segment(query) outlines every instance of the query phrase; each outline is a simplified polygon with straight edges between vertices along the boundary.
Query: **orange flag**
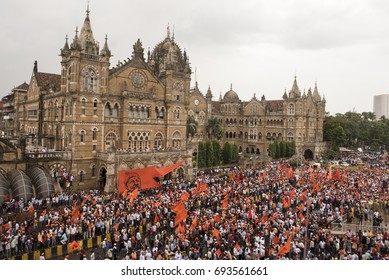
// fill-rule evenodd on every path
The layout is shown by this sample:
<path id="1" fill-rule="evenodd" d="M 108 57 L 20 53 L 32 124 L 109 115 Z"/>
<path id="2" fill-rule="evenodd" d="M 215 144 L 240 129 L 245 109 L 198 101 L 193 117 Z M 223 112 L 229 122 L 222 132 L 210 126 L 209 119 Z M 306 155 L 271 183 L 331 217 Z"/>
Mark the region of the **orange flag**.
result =
<path id="1" fill-rule="evenodd" d="M 332 165 L 330 165 L 329 170 L 327 177 L 327 180 L 331 180 L 332 178 Z"/>
<path id="2" fill-rule="evenodd" d="M 273 246 L 277 245 L 279 243 L 279 239 L 277 235 L 274 235 L 272 242 Z"/>
<path id="3" fill-rule="evenodd" d="M 335 180 L 339 180 L 340 178 L 340 170 L 339 167 L 333 176 L 333 178 L 331 179 Z"/>
<path id="4" fill-rule="evenodd" d="M 181 200 L 183 201 L 187 201 L 188 200 L 190 195 L 189 194 L 187 191 L 184 191 L 181 196 Z"/>
<path id="5" fill-rule="evenodd" d="M 117 231 L 120 225 L 120 223 L 118 223 L 114 225 L 113 228 Z"/>
<path id="6" fill-rule="evenodd" d="M 181 222 L 185 220 L 188 216 L 187 211 L 183 202 L 179 203 L 178 202 L 178 206 L 177 204 L 176 207 L 174 211 L 176 215 L 174 225 L 176 226 Z"/>
<path id="7" fill-rule="evenodd" d="M 202 193 L 203 192 L 207 190 L 207 185 L 206 183 L 204 184 L 197 185 L 197 186 L 193 192 L 194 197 L 196 197 Z"/>
<path id="8" fill-rule="evenodd" d="M 7 224 L 0 225 L 0 232 L 1 234 L 3 230 L 6 231 L 9 229 L 10 229 L 10 227 L 9 223 L 5 223 Z"/>
<path id="9" fill-rule="evenodd" d="M 228 206 L 228 201 L 229 203 L 228 198 L 228 196 L 226 195 L 224 199 L 222 201 L 222 208 L 226 209 Z"/>
<path id="10" fill-rule="evenodd" d="M 220 235 L 220 231 L 215 228 L 213 228 L 212 232 L 212 236 L 217 238 L 219 240 L 221 238 Z"/>
<path id="11" fill-rule="evenodd" d="M 216 215 L 214 218 L 214 221 L 218 223 L 220 223 L 221 222 L 220 215 Z"/>
<path id="12" fill-rule="evenodd" d="M 30 214 L 34 214 L 34 210 L 35 212 L 33 205 L 30 205 L 28 209 L 28 211 Z"/>
<path id="13" fill-rule="evenodd" d="M 268 216 L 268 212 L 266 212 L 265 215 L 262 216 L 261 220 L 261 224 L 265 224 L 267 220 L 269 215 Z"/>
<path id="14" fill-rule="evenodd" d="M 195 229 L 198 223 L 198 216 L 196 215 L 192 222 L 191 227 L 190 225 L 190 230 L 191 230 Z"/>
<path id="15" fill-rule="evenodd" d="M 75 222 L 77 218 L 81 216 L 81 214 L 77 206 L 72 212 L 72 214 L 71 221 L 74 222 Z"/>
<path id="16" fill-rule="evenodd" d="M 288 197 L 284 197 L 282 200 L 284 209 L 285 208 L 288 208 L 290 205 L 290 201 Z"/>
<path id="17" fill-rule="evenodd" d="M 219 258 L 220 258 L 221 252 L 220 248 L 219 250 L 218 248 L 215 252 L 216 256 Z"/>
<path id="18" fill-rule="evenodd" d="M 288 179 L 292 179 L 293 177 L 293 169 L 294 168 L 290 167 L 288 172 L 286 176 Z"/>
<path id="19" fill-rule="evenodd" d="M 81 249 L 81 247 L 77 241 L 74 241 L 68 245 L 68 247 L 71 251 L 75 251 L 76 250 Z"/>
<path id="20" fill-rule="evenodd" d="M 280 246 L 279 250 L 278 251 L 277 256 L 284 255 L 290 252 L 291 246 L 292 234 L 290 234 L 288 239 L 286 243 L 284 245 Z"/>
<path id="21" fill-rule="evenodd" d="M 296 194 L 295 189 L 293 189 L 290 194 L 289 197 L 290 200 L 293 199 L 293 198 L 295 195 Z"/>

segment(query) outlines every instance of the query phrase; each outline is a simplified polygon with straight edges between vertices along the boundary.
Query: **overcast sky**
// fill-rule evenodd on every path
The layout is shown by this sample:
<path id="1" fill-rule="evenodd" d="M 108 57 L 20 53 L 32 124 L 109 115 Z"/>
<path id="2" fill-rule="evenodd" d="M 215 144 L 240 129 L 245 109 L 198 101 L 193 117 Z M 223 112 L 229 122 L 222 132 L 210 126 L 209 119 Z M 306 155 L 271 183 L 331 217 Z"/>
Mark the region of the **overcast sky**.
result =
<path id="1" fill-rule="evenodd" d="M 179 46 L 187 51 L 193 72 L 192 87 L 196 77 L 201 91 L 205 94 L 209 85 L 216 100 L 230 89 L 230 83 L 242 100 L 250 100 L 255 92 L 258 98 L 265 94 L 266 99 L 281 99 L 285 89 L 290 90 L 295 74 L 301 91 L 307 90 L 317 82 L 319 93 L 327 99 L 326 111 L 332 114 L 350 111 L 373 112 L 373 95 L 389 94 L 389 1 L 385 0 L 244 0 L 240 1 L 222 0 L 166 0 L 162 1 L 140 0 L 90 0 L 89 5 L 92 30 L 101 47 L 107 34 L 109 47 L 114 55 L 111 59 L 111 67 L 131 56 L 133 43 L 140 37 L 146 52 L 165 38 L 167 26 L 174 30 L 175 40 Z M 29 82 L 35 59 L 41 72 L 60 73 L 60 50 L 63 46 L 67 34 L 71 40 L 74 36 L 76 27 L 81 28 L 86 14 L 87 0 L 0 0 L 0 31 L 1 37 L 0 50 L 1 56 L 0 95 L 4 96 L 24 81 Z"/>

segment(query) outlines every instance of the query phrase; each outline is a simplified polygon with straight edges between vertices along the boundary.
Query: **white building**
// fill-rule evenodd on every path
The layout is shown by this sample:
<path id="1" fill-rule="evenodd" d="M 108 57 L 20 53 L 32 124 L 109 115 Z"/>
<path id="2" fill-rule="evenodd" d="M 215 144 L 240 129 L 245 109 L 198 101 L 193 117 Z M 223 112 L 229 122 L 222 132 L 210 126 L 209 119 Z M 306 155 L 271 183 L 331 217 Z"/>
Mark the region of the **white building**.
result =
<path id="1" fill-rule="evenodd" d="M 389 118 L 389 94 L 381 94 L 383 95 L 378 95 L 374 96 L 373 112 L 375 113 L 376 119 L 378 119 L 382 117 L 383 116 L 385 116 L 385 118 Z"/>

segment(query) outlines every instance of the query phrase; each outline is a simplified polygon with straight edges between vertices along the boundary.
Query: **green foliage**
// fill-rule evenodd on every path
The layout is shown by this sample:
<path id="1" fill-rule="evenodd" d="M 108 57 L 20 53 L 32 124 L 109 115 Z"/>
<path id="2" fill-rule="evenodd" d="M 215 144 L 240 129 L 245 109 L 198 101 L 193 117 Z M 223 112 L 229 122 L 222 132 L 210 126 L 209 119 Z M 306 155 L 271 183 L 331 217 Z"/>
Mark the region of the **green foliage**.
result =
<path id="1" fill-rule="evenodd" d="M 295 142 L 276 141 L 269 143 L 269 156 L 270 156 L 274 159 L 285 158 L 289 158 L 295 154 L 296 146 L 295 147 Z"/>
<path id="2" fill-rule="evenodd" d="M 189 136 L 193 137 L 197 131 L 197 127 L 198 123 L 193 116 L 188 115 L 187 117 L 186 126 L 186 137 L 188 138 Z"/>
<path id="3" fill-rule="evenodd" d="M 344 114 L 337 113 L 333 116 L 326 116 L 323 128 L 323 135 L 324 141 L 328 142 L 331 148 L 330 155 L 337 151 L 333 148 L 344 146 L 352 148 L 356 148 L 368 146 L 372 149 L 377 148 L 381 145 L 389 143 L 389 120 L 383 117 L 377 120 L 373 112 L 368 112 L 358 113 L 354 112 L 348 112 Z"/>
<path id="4" fill-rule="evenodd" d="M 216 139 L 220 140 L 221 139 L 223 135 L 223 131 L 221 125 L 219 121 L 216 117 L 211 117 L 213 118 L 208 119 L 208 123 L 206 128 L 208 136 L 209 139 L 214 140 L 212 139 Z"/>
<path id="5" fill-rule="evenodd" d="M 235 143 L 231 145 L 231 159 L 230 163 L 233 163 L 238 162 L 239 155 L 238 148 L 238 147 Z"/>
<path id="6" fill-rule="evenodd" d="M 215 140 L 213 140 L 212 143 L 214 155 L 214 160 L 212 165 L 215 166 L 216 166 L 220 165 L 221 159 L 221 146 L 219 141 Z"/>
<path id="7" fill-rule="evenodd" d="M 222 159 L 224 164 L 230 163 L 232 156 L 232 150 L 231 146 L 229 142 L 225 142 L 223 147 L 222 154 Z"/>
<path id="8" fill-rule="evenodd" d="M 205 144 L 206 154 L 206 167 L 212 167 L 214 163 L 214 151 L 213 146 L 211 141 L 207 141 Z"/>

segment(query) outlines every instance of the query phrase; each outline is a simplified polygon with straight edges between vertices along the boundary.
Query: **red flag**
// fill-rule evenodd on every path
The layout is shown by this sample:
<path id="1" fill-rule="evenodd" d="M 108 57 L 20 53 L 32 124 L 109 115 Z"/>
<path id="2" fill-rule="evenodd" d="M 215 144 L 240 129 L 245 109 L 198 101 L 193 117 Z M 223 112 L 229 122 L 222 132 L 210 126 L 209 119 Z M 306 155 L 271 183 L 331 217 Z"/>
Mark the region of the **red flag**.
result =
<path id="1" fill-rule="evenodd" d="M 277 245 L 279 243 L 279 239 L 277 235 L 274 235 L 272 242 L 273 246 Z"/>
<path id="2" fill-rule="evenodd" d="M 288 208 L 290 205 L 290 201 L 288 197 L 287 196 L 282 199 L 283 205 L 284 208 Z"/>
<path id="3" fill-rule="evenodd" d="M 28 209 L 29 214 L 34 214 L 34 210 L 35 212 L 33 205 L 31 204 Z"/>
<path id="4" fill-rule="evenodd" d="M 333 176 L 333 178 L 331 179 L 335 180 L 339 180 L 340 178 L 340 170 L 339 167 Z"/>
<path id="5" fill-rule="evenodd" d="M 221 221 L 220 215 L 216 215 L 214 218 L 214 221 L 218 223 L 222 222 Z"/>
<path id="6" fill-rule="evenodd" d="M 220 257 L 220 256 L 222 253 L 220 249 L 217 249 L 215 252 L 216 255 L 219 259 Z"/>

